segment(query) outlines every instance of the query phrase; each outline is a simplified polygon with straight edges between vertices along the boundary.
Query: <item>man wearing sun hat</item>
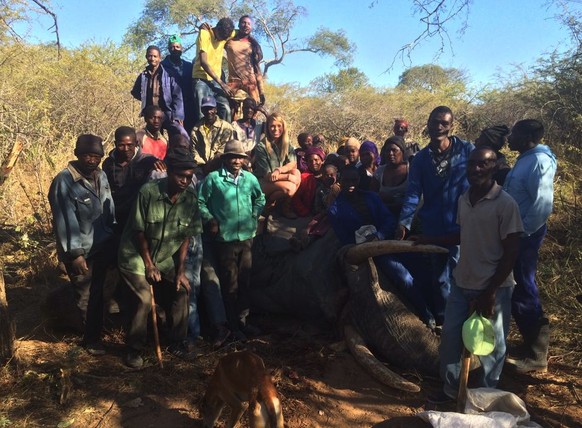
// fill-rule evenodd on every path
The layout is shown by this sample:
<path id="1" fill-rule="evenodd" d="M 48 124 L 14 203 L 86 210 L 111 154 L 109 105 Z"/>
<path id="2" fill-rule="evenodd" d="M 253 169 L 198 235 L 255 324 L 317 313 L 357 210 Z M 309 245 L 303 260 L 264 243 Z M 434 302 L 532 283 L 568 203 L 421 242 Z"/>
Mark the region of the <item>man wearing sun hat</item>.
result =
<path id="1" fill-rule="evenodd" d="M 256 232 L 259 216 L 265 205 L 265 198 L 257 179 L 253 174 L 243 170 L 242 166 L 247 157 L 241 142 L 237 140 L 231 140 L 226 143 L 221 159 L 223 164 L 220 170 L 211 172 L 201 185 L 198 200 L 202 220 L 207 232 L 214 241 L 214 247 L 219 266 L 221 290 L 229 328 L 235 339 L 241 340 L 258 333 L 258 329 L 248 324 L 247 319 L 250 303 L 249 297 L 250 277 L 252 266 L 251 246 Z"/>
<path id="2" fill-rule="evenodd" d="M 511 316 L 511 297 L 515 283 L 512 272 L 519 250 L 520 237 L 523 227 L 517 204 L 493 179 L 496 168 L 496 153 L 488 147 L 479 147 L 469 155 L 467 174 L 470 187 L 459 199 L 457 221 L 460 227 L 460 260 L 454 271 L 454 283 L 447 301 L 440 348 L 440 373 L 444 383 L 443 391 L 428 400 L 434 403 L 442 403 L 456 397 L 459 382 L 460 366 L 463 344 L 461 337 L 464 322 L 468 318 L 471 305 L 478 314 L 490 319 L 495 335 L 495 345 L 491 354 L 479 356 L 483 371 L 480 386 L 495 388 L 503 367 L 506 347 L 505 342 L 508 333 Z"/>
<path id="3" fill-rule="evenodd" d="M 56 238 L 58 258 L 63 262 L 71 282 L 70 291 L 77 308 L 72 315 L 74 324 L 84 325 L 84 344 L 88 352 L 93 355 L 101 355 L 106 352 L 101 342 L 101 332 L 103 321 L 103 285 L 105 281 L 106 268 L 111 261 L 108 257 L 109 246 L 113 239 L 113 228 L 115 223 L 114 204 L 106 174 L 99 167 L 104 152 L 101 137 L 89 134 L 82 134 L 77 139 L 74 153 L 78 160 L 69 162 L 68 166 L 55 177 L 51 184 L 48 197 L 53 217 L 53 227 Z"/>

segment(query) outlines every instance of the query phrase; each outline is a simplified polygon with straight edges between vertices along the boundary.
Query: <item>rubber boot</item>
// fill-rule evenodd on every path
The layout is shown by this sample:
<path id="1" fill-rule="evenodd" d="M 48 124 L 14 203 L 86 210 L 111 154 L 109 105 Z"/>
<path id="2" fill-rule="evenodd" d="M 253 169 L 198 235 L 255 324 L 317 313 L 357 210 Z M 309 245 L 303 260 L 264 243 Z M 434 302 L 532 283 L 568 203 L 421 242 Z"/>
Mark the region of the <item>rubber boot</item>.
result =
<path id="1" fill-rule="evenodd" d="M 547 372 L 547 359 L 549 344 L 549 320 L 544 317 L 540 319 L 539 328 L 535 336 L 525 340 L 525 344 L 527 345 L 529 355 L 522 359 L 517 360 L 509 358 L 506 360 L 508 364 L 512 365 L 518 373 L 539 372 Z"/>

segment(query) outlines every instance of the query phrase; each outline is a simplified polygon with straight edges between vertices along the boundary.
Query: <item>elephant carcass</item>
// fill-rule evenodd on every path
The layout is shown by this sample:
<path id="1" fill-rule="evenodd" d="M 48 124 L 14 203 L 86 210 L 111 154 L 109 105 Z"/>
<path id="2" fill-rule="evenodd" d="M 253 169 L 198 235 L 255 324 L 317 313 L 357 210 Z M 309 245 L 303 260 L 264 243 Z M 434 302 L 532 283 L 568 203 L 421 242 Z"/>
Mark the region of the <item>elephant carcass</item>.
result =
<path id="1" fill-rule="evenodd" d="M 388 281 L 382 278 L 382 286 L 389 291 L 383 291 L 378 284 L 378 277 L 374 264 L 368 265 L 368 258 L 386 249 L 374 243 L 356 246 L 370 252 L 355 256 L 346 249 L 337 254 L 341 247 L 332 230 L 322 237 L 298 254 L 290 250 L 288 240 L 298 228 L 303 227 L 306 222 L 275 219 L 270 224 L 268 232 L 256 237 L 253 249 L 253 265 L 251 299 L 253 308 L 261 312 L 280 313 L 292 315 L 298 318 L 336 323 L 347 299 L 354 325 L 360 333 L 367 345 L 372 347 L 376 355 L 384 360 L 405 368 L 413 368 L 433 374 L 438 374 L 438 339 L 397 296 Z M 411 243 L 401 243 L 398 251 L 410 251 L 415 249 L 405 247 Z M 343 258 L 346 254 L 350 264 Z"/>
<path id="2" fill-rule="evenodd" d="M 298 253 L 291 251 L 288 240 L 298 228 L 304 227 L 307 221 L 303 218 L 293 221 L 276 219 L 270 222 L 269 232 L 256 237 L 253 248 L 253 266 L 251 288 L 251 300 L 253 308 L 261 312 L 288 314 L 302 319 L 331 324 L 335 323 L 343 305 L 342 296 L 347 294 L 336 257 L 340 244 L 332 231 L 312 243 L 309 247 Z"/>
<path id="3" fill-rule="evenodd" d="M 384 277 L 380 276 L 371 257 L 388 252 L 403 252 L 421 250 L 427 250 L 433 252 L 441 252 L 447 250 L 423 246 L 411 247 L 409 243 L 398 243 L 394 241 L 374 243 L 342 248 L 338 254 L 343 263 L 343 272 L 350 291 L 349 305 L 351 320 L 375 354 L 393 365 L 404 368 L 415 369 L 431 375 L 438 375 L 438 352 L 439 340 L 397 295 L 394 286 Z M 365 261 L 361 263 L 362 257 L 366 257 Z"/>

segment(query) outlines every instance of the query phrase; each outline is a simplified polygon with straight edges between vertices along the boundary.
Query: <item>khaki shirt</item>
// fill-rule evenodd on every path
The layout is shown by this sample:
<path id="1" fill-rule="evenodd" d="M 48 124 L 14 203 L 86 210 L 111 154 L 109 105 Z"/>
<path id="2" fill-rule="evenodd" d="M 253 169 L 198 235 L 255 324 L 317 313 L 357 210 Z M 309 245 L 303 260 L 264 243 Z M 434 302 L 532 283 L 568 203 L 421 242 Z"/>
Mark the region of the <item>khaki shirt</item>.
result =
<path id="1" fill-rule="evenodd" d="M 205 164 L 218 154 L 222 154 L 226 143 L 233 138 L 233 128 L 231 124 L 219 118 L 217 118 L 208 131 L 205 129 L 204 120 L 201 120 L 193 129 L 191 133 L 191 137 L 193 144 L 193 152 L 196 162 L 200 165 Z"/>

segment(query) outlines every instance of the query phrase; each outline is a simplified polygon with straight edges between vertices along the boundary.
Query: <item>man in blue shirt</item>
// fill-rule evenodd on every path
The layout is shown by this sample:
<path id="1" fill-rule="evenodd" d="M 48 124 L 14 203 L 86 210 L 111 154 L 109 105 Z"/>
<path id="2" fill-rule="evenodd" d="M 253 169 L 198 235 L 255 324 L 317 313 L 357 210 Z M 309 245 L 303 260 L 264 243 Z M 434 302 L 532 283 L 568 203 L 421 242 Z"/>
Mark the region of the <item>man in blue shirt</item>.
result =
<path id="1" fill-rule="evenodd" d="M 453 114 L 449 107 L 439 106 L 432 111 L 428 119 L 427 128 L 430 139 L 429 145 L 417 153 L 412 162 L 409 174 L 409 184 L 400 215 L 399 226 L 396 231 L 395 239 L 403 239 L 411 227 L 413 219 L 422 196 L 423 206 L 417 211 L 423 234 L 411 237 L 420 243 L 440 245 L 449 248 L 449 255 L 430 254 L 431 262 L 433 296 L 432 309 L 437 326 L 442 325 L 446 300 L 449 294 L 452 280 L 452 272 L 457 263 L 460 247 L 449 242 L 446 237 L 459 232 L 459 226 L 456 222 L 458 198 L 469 188 L 466 174 L 468 157 L 475 146 L 455 136 L 449 135 L 453 125 Z"/>
<path id="2" fill-rule="evenodd" d="M 523 338 L 524 352 L 521 359 L 507 359 L 508 363 L 513 364 L 518 372 L 547 371 L 547 355 L 549 343 L 549 323 L 543 312 L 535 279 L 539 250 L 547 231 L 546 222 L 553 208 L 553 182 L 557 167 L 557 160 L 548 146 L 541 144 L 544 133 L 543 124 L 536 120 L 526 119 L 517 122 L 513 127 L 509 136 L 509 148 L 520 153 L 512 170 L 508 173 L 503 188 L 515 199 L 518 204 L 525 232 L 521 239 L 519 256 L 514 268 L 514 276 L 517 283 L 512 298 L 512 314 Z"/>
<path id="3" fill-rule="evenodd" d="M 71 283 L 70 292 L 77 307 L 70 315 L 75 325 L 84 324 L 84 345 L 90 355 L 102 355 L 106 352 L 101 342 L 101 332 L 103 324 L 103 290 L 107 268 L 113 261 L 111 257 L 111 249 L 115 219 L 114 204 L 107 176 L 99 167 L 104 152 L 101 137 L 89 134 L 79 135 L 76 142 L 75 153 L 77 160 L 73 161 L 52 180 L 48 196 L 53 218 L 53 227 L 56 237 L 57 251 L 59 258 L 64 264 Z"/>

